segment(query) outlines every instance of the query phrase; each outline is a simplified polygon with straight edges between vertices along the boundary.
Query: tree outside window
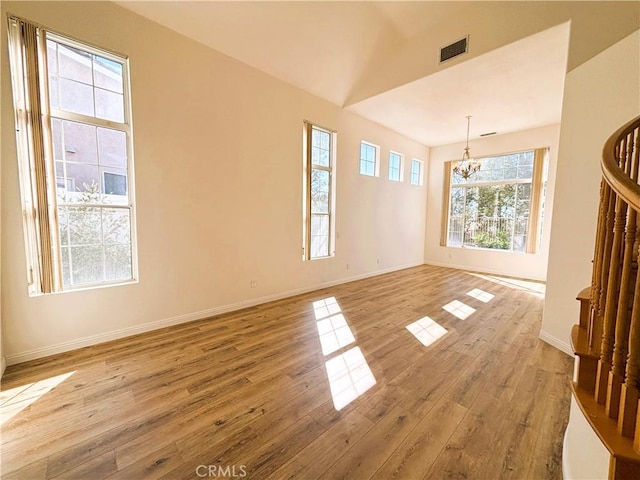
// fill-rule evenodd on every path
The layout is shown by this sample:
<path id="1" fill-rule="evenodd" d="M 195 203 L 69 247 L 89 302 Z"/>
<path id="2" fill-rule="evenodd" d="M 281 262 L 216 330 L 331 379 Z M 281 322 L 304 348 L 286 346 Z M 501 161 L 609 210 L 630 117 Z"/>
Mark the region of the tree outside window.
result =
<path id="1" fill-rule="evenodd" d="M 542 171 L 546 150 L 528 151 L 482 159 L 482 165 L 479 172 L 467 179 L 455 174 L 451 170 L 449 199 L 447 246 L 461 246 L 505 250 L 531 253 L 532 245 L 537 246 L 540 230 L 538 226 L 541 219 L 540 208 L 543 194 Z M 535 241 L 531 240 L 530 235 L 535 236 Z"/>

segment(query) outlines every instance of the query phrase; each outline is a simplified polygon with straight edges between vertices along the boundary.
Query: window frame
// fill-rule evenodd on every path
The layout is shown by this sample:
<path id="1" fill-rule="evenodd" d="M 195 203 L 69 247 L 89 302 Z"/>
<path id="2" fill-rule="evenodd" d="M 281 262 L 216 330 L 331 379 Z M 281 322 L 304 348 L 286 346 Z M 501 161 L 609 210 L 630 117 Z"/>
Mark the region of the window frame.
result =
<path id="1" fill-rule="evenodd" d="M 125 55 L 118 54 L 72 38 L 20 17 L 8 15 L 9 31 L 10 67 L 16 124 L 17 155 L 20 174 L 20 187 L 24 217 L 23 226 L 25 241 L 28 292 L 30 296 L 138 283 L 138 268 L 133 147 L 133 134 L 129 58 Z M 94 203 L 77 203 L 72 206 L 88 206 L 99 209 L 126 209 L 129 213 L 129 244 L 131 255 L 131 277 L 119 280 L 106 280 L 67 285 L 63 284 L 62 246 L 60 236 L 59 204 L 56 185 L 63 178 L 56 175 L 53 141 L 52 119 L 124 132 L 127 158 L 126 175 L 127 187 L 126 204 Z M 49 89 L 48 40 L 118 63 L 122 68 L 123 123 L 68 111 L 53 107 Z M 37 40 L 33 48 L 25 47 L 24 29 L 34 29 Z M 41 130 L 42 141 L 34 141 L 34 136 L 27 136 L 19 131 L 31 127 Z M 25 68 L 38 69 L 37 80 L 29 81 L 24 80 Z M 36 103 L 41 114 L 36 122 L 26 111 Z M 39 172 L 33 169 L 34 156 L 38 156 L 43 165 Z M 30 102 L 26 99 L 26 91 L 39 91 Z M 18 64 L 31 54 L 33 65 Z M 43 262 L 42 253 L 50 250 L 50 258 Z M 34 202 L 34 196 L 39 196 L 40 208 Z M 104 188 L 104 180 L 100 174 L 98 180 Z M 48 214 L 42 215 L 45 208 Z"/>
<path id="2" fill-rule="evenodd" d="M 380 146 L 368 141 L 361 140 L 360 145 L 359 168 L 360 175 L 370 177 L 379 177 L 380 165 Z M 365 173 L 362 168 L 363 162 L 368 163 L 372 163 L 368 160 L 362 158 L 362 147 L 365 146 L 370 147 L 374 149 L 374 163 L 373 174 Z"/>
<path id="3" fill-rule="evenodd" d="M 444 165 L 443 186 L 443 204 L 440 245 L 449 248 L 468 248 L 518 254 L 539 254 L 543 234 L 542 227 L 544 222 L 543 213 L 543 205 L 546 195 L 544 191 L 547 181 L 544 174 L 548 171 L 550 147 L 539 147 L 509 152 L 485 155 L 476 159 L 481 160 L 530 152 L 534 153 L 531 179 L 507 179 L 457 184 L 452 184 L 453 176 L 453 167 L 459 160 L 446 161 Z M 451 193 L 453 188 L 467 188 L 509 185 L 521 185 L 530 183 L 531 187 L 527 225 L 527 231 L 524 251 L 517 250 L 470 246 L 464 244 L 464 235 L 461 245 L 449 245 L 449 233 L 451 217 Z"/>
<path id="4" fill-rule="evenodd" d="M 404 155 L 394 150 L 390 150 L 389 153 L 388 178 L 390 181 L 399 182 L 403 182 L 404 172 Z M 397 156 L 398 160 L 398 168 L 392 168 L 392 156 Z M 391 173 L 392 175 L 392 170 L 398 172 L 398 178 L 392 178 Z"/>
<path id="5" fill-rule="evenodd" d="M 416 186 L 423 186 L 424 182 L 424 161 L 420 160 L 421 159 L 412 158 L 411 164 L 410 177 L 410 184 Z M 418 176 L 417 181 L 414 181 L 414 165 L 418 165 L 419 170 L 417 174 Z"/>
<path id="6" fill-rule="evenodd" d="M 321 260 L 334 257 L 336 246 L 335 222 L 336 200 L 336 173 L 337 135 L 336 131 L 305 120 L 303 124 L 303 208 L 302 261 L 309 261 Z M 328 240 L 327 255 L 319 256 L 312 256 L 312 216 L 320 214 L 312 212 L 312 173 L 314 169 L 329 172 L 329 178 L 328 213 L 322 215 L 328 216 Z M 313 163 L 312 152 L 312 135 L 314 129 L 329 134 L 329 166 L 324 166 Z"/>

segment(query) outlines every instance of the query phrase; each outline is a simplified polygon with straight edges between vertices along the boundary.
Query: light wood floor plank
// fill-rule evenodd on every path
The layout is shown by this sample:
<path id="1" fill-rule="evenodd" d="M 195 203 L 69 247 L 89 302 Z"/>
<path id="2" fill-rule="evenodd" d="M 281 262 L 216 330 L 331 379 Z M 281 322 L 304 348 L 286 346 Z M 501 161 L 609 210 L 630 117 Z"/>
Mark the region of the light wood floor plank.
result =
<path id="1" fill-rule="evenodd" d="M 400 406 L 396 406 L 385 415 L 366 435 L 366 441 L 364 438 L 349 449 L 347 453 L 343 456 L 318 478 L 325 479 L 346 479 L 371 478 L 379 468 L 380 464 L 387 460 L 417 424 L 419 419 Z"/>
<path id="2" fill-rule="evenodd" d="M 332 464 L 368 432 L 374 424 L 357 411 L 353 410 L 342 419 L 318 437 L 285 464 L 268 477 L 275 480 L 317 478 Z"/>
<path id="3" fill-rule="evenodd" d="M 518 282 L 433 266 L 422 266 L 345 284 L 278 301 L 9 367 L 1 380 L 0 411 L 3 420 L 0 474 L 3 479 L 194 479 L 214 468 L 256 479 L 372 478 L 381 479 L 447 478 L 488 479 L 561 479 L 562 438 L 568 416 L 572 359 L 538 339 L 543 303 L 540 293 L 518 286 Z M 315 303 L 333 297 L 355 340 L 324 356 L 321 347 Z M 448 332 L 427 347 L 405 327 L 427 316 Z M 442 308 L 457 300 L 474 310 L 464 320 Z M 352 391 L 349 402 L 336 411 L 332 394 Z"/>
<path id="4" fill-rule="evenodd" d="M 110 480 L 126 480 L 137 479 L 154 480 L 160 478 L 170 471 L 176 466 L 184 464 L 184 460 L 181 456 L 175 443 L 172 443 L 158 449 L 124 468 L 118 462 L 118 467 L 117 471 L 107 477 Z M 91 473 L 95 476 L 95 471 Z"/>
<path id="5" fill-rule="evenodd" d="M 450 400 L 443 398 L 416 426 L 383 465 L 378 469 L 373 478 L 379 480 L 383 480 L 423 478 L 465 416 L 469 410 Z"/>

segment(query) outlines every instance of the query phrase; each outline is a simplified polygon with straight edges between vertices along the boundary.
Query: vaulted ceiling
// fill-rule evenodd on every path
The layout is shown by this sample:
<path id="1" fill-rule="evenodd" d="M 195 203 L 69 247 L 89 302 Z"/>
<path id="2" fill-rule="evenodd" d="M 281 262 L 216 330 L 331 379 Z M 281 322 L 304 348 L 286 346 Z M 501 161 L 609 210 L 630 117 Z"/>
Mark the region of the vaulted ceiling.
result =
<path id="1" fill-rule="evenodd" d="M 504 1 L 500 2 L 432 1 L 332 1 L 328 2 L 304 1 L 116 1 L 122 6 L 295 86 L 430 146 L 452 143 L 463 140 L 466 133 L 466 115 L 473 115 L 471 138 L 487 132 L 505 133 L 560 122 L 564 75 L 640 27 L 640 0 L 618 2 L 606 1 Z M 439 48 L 468 35 L 469 52 L 439 65 Z"/>

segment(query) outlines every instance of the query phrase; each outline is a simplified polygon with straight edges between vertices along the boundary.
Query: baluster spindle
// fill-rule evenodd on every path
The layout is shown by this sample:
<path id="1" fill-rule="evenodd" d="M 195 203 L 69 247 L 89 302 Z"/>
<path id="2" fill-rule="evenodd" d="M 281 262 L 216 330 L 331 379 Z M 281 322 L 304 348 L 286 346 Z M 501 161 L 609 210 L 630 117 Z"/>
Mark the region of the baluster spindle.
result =
<path id="1" fill-rule="evenodd" d="M 638 389 L 640 378 L 640 353 L 637 348 L 640 344 L 640 278 L 637 278 L 630 324 L 629 339 L 629 351 L 626 366 L 626 375 L 625 382 L 621 390 L 621 396 L 618 421 L 618 431 L 625 436 L 634 436 L 636 419 L 638 404 L 640 397 Z M 638 272 L 640 275 L 640 268 Z"/>
<path id="2" fill-rule="evenodd" d="M 616 316 L 621 282 L 620 273 L 621 256 L 623 252 L 623 244 L 628 205 L 623 198 L 614 192 L 615 200 L 615 212 L 613 224 L 613 235 L 609 258 L 609 269 L 605 302 L 600 360 L 598 366 L 595 393 L 595 398 L 598 403 L 606 404 L 610 390 L 609 380 L 612 367 L 613 357 L 614 338 L 616 329 Z M 631 162 L 627 161 L 626 150 L 626 138 L 615 152 L 618 165 L 626 174 L 630 174 Z M 617 410 L 612 410 L 613 414 L 617 417 Z"/>
<path id="3" fill-rule="evenodd" d="M 634 259 L 634 252 L 633 248 L 636 238 L 637 229 L 636 224 L 637 213 L 632 207 L 628 212 L 623 257 L 623 262 L 615 323 L 615 341 L 612 360 L 612 368 L 609 374 L 606 407 L 607 415 L 611 418 L 617 419 L 619 414 L 622 386 L 625 380 L 626 364 L 629 345 L 630 314 L 629 303 L 632 281 L 632 263 Z M 621 149 L 620 166 L 624 165 L 625 172 L 627 172 L 632 180 L 637 181 L 638 175 L 638 169 L 637 158 L 633 158 L 633 147 Z M 624 144 L 633 146 L 633 141 Z"/>
<path id="4" fill-rule="evenodd" d="M 609 188 L 608 191 L 607 211 L 606 216 L 604 237 L 603 246 L 601 253 L 601 258 L 602 262 L 601 269 L 600 291 L 598 315 L 602 317 L 604 314 L 604 308 L 606 303 L 606 299 L 608 284 L 610 262 L 611 260 L 611 251 L 613 243 L 613 230 L 615 214 L 616 195 L 613 189 Z"/>
<path id="5" fill-rule="evenodd" d="M 600 192 L 600 203 L 598 215 L 596 242 L 593 265 L 592 286 L 591 300 L 592 304 L 590 322 L 588 331 L 589 349 L 599 353 L 602 332 L 601 323 L 601 303 L 600 301 L 603 290 L 602 284 L 603 278 L 603 261 L 607 228 L 607 218 L 611 193 L 611 188 L 603 179 L 601 183 Z"/>
<path id="6" fill-rule="evenodd" d="M 625 370 L 625 381 L 622 385 L 618 419 L 618 430 L 623 436 L 633 437 L 636 431 L 637 424 L 638 403 L 640 399 L 640 394 L 638 388 L 640 381 L 640 269 L 637 264 L 640 259 L 640 224 L 636 230 L 636 237 L 633 248 L 635 256 L 635 264 L 636 276 L 631 315 L 629 320 L 628 349 Z M 640 129 L 636 128 L 631 134 L 629 141 L 631 162 L 635 169 L 635 174 L 633 178 L 637 183 L 639 176 L 638 171 L 640 167 Z M 636 450 L 640 436 L 636 434 Z M 633 208 L 632 213 L 638 215 Z"/>
<path id="7" fill-rule="evenodd" d="M 608 280 L 603 323 L 603 328 L 600 360 L 598 364 L 598 369 L 595 394 L 596 401 L 602 404 L 606 403 L 610 370 L 612 365 L 612 361 L 618 297 L 620 281 L 620 257 L 622 249 L 627 208 L 627 204 L 618 196 L 615 202 L 615 216 L 614 220 L 611 251 L 610 255 Z"/>

